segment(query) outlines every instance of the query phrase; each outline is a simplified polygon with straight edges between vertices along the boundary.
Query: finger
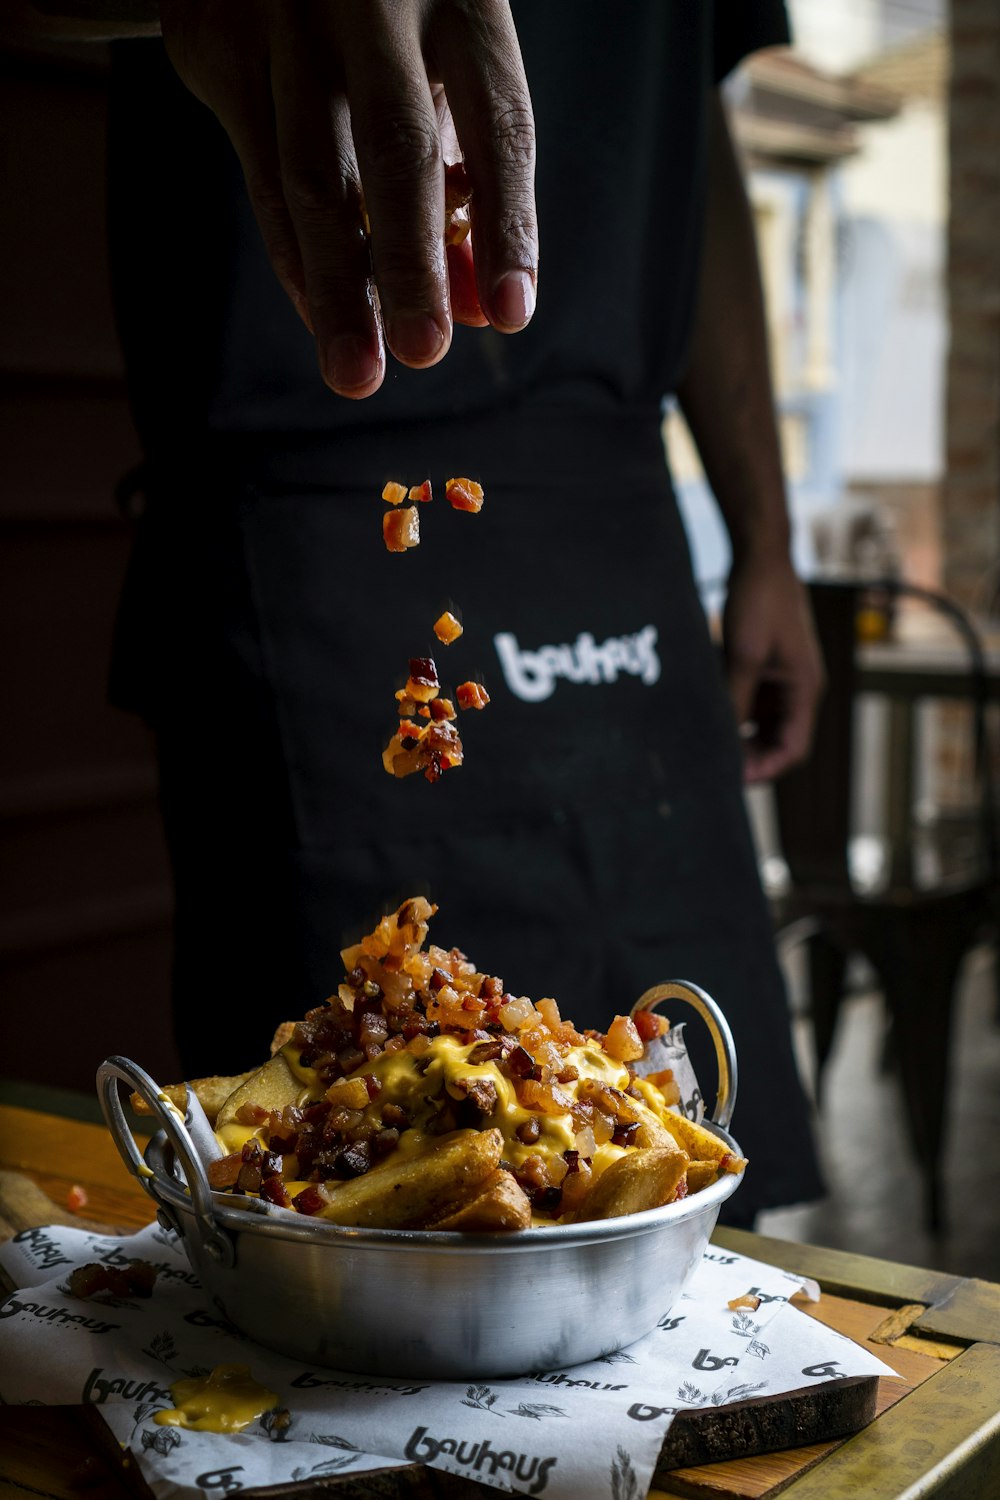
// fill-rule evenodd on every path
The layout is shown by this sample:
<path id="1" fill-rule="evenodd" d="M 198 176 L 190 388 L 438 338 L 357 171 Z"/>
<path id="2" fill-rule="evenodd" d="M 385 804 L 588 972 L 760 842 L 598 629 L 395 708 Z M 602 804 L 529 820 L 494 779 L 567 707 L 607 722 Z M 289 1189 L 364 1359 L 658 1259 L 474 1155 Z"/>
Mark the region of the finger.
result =
<path id="1" fill-rule="evenodd" d="M 295 27 L 277 25 L 272 45 L 272 85 L 282 192 L 301 258 L 305 293 L 318 346 L 321 370 L 326 383 L 339 394 L 357 399 L 372 394 L 383 381 L 385 365 L 381 328 L 362 216 L 360 189 L 346 102 L 317 71 L 301 33 Z"/>
<path id="2" fill-rule="evenodd" d="M 479 299 L 486 317 L 498 330 L 511 333 L 525 326 L 534 312 L 537 282 L 538 251 L 534 185 L 535 139 L 531 102 L 512 19 L 505 0 L 483 0 L 479 5 L 462 8 L 463 26 L 456 25 L 453 12 L 437 22 L 430 39 L 462 146 L 466 168 L 473 186 L 472 217 Z"/>
<path id="3" fill-rule="evenodd" d="M 743 660 L 729 660 L 726 664 L 727 683 L 737 725 L 741 727 L 748 723 L 754 716 L 754 707 L 761 671 L 759 665 Z"/>
<path id="4" fill-rule="evenodd" d="M 744 744 L 745 774 L 747 781 L 770 780 L 803 761 L 807 757 L 811 743 L 815 709 L 814 695 L 806 683 L 769 680 L 765 679 L 760 685 L 754 712 L 755 732 Z"/>
<path id="5" fill-rule="evenodd" d="M 467 238 L 459 244 L 448 245 L 446 249 L 451 309 L 453 321 L 468 326 L 480 327 L 489 325 L 480 305 L 476 283 L 476 273 L 471 238 Z"/>
<path id="6" fill-rule="evenodd" d="M 338 17 L 353 135 L 370 226 L 372 259 L 387 341 L 392 353 L 406 365 L 422 368 L 436 363 L 448 351 L 452 331 L 444 241 L 444 166 L 437 118 L 421 45 L 409 7 L 386 9 L 368 0 L 360 13 L 348 5 L 324 14 Z"/>
<path id="7" fill-rule="evenodd" d="M 296 235 L 283 193 L 270 83 L 262 72 L 258 87 L 246 90 L 238 110 L 220 112 L 220 117 L 240 161 L 250 202 L 273 270 L 309 331 L 313 332 L 309 313 L 304 272 Z"/>

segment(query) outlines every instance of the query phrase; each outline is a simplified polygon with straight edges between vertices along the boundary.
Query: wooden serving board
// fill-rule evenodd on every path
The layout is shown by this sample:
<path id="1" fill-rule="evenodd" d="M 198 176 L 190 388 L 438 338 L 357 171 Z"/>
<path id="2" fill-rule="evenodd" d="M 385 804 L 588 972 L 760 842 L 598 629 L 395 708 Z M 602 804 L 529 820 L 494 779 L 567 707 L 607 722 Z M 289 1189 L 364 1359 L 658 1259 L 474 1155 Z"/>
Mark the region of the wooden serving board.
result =
<path id="1" fill-rule="evenodd" d="M 830 1442 L 856 1432 L 873 1419 L 879 1406 L 877 1377 L 856 1377 L 827 1382 L 824 1386 L 678 1414 L 665 1439 L 653 1483 L 675 1494 L 685 1493 L 680 1472 L 768 1453 L 812 1445 L 811 1453 L 820 1456 Z M 253 1495 L 304 1499 L 306 1493 L 335 1492 L 341 1500 L 350 1500 L 354 1494 L 397 1500 L 434 1500 L 495 1495 L 497 1491 L 415 1465 L 383 1471 L 380 1475 L 329 1477 L 319 1488 L 293 1484 L 245 1492 Z M 108 1232 L 126 1232 L 151 1214 L 149 1200 L 145 1196 L 114 1217 L 133 1221 L 129 1224 L 100 1222 L 88 1214 L 120 1206 L 116 1199 L 105 1205 L 100 1189 L 91 1193 L 86 1218 L 62 1208 L 22 1171 L 0 1170 L 0 1239 L 25 1228 L 57 1222 Z M 45 1441 L 47 1424 L 56 1419 L 67 1425 L 61 1442 L 65 1454 L 69 1433 L 74 1435 L 86 1459 L 87 1447 L 93 1448 L 93 1460 L 116 1469 L 126 1487 L 121 1493 L 141 1494 L 146 1490 L 133 1464 L 123 1463 L 120 1453 L 96 1411 L 55 1409 L 31 1412 L 27 1427 L 21 1425 L 17 1441 L 30 1442 L 37 1425 L 36 1461 Z M 0 1453 L 11 1439 L 10 1424 L 0 1420 Z M 711 1489 L 703 1493 L 724 1496 L 749 1492 Z M 33 1488 L 33 1493 L 60 1495 L 61 1490 Z M 810 1458 L 804 1450 L 795 1470 L 807 1466 Z"/>

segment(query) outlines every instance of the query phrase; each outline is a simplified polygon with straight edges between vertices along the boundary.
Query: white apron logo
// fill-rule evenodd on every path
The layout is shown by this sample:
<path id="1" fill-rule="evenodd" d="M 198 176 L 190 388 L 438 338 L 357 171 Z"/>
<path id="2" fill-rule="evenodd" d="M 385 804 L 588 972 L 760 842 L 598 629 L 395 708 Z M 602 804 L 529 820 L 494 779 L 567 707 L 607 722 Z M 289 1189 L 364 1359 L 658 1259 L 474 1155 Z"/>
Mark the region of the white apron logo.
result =
<path id="1" fill-rule="evenodd" d="M 541 646 L 537 651 L 521 650 L 513 633 L 499 633 L 493 639 L 507 685 L 516 696 L 527 702 L 539 702 L 552 695 L 558 678 L 579 684 L 613 683 L 621 672 L 638 678 L 647 686 L 656 683 L 660 677 L 661 665 L 656 648 L 658 636 L 657 626 L 649 625 L 633 635 L 609 638 L 599 646 L 589 632 L 580 633 L 574 645 Z"/>

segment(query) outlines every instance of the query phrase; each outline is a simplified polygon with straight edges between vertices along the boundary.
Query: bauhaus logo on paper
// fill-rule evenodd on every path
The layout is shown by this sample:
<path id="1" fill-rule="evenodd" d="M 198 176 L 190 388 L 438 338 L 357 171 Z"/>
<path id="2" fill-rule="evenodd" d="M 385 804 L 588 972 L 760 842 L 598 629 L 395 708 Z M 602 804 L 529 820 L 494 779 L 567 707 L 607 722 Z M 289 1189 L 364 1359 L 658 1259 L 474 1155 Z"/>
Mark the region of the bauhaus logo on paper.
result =
<path id="1" fill-rule="evenodd" d="M 535 650 L 521 648 L 514 634 L 503 632 L 494 636 L 494 643 L 506 683 L 514 695 L 526 702 L 540 702 L 551 696 L 559 679 L 576 684 L 614 683 L 620 675 L 636 677 L 649 687 L 659 680 L 662 669 L 657 649 L 658 627 L 647 625 L 637 633 L 609 638 L 599 645 L 590 632 L 580 632 L 574 644 L 544 645 Z"/>

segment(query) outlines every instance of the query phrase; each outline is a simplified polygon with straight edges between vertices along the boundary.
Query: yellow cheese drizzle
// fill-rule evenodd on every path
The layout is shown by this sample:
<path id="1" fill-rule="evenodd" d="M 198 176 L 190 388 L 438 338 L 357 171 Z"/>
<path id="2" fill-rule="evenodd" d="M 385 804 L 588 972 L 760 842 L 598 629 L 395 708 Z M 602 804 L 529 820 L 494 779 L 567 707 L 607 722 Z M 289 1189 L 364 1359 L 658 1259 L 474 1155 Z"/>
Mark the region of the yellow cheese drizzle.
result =
<path id="1" fill-rule="evenodd" d="M 253 1379 L 247 1365 L 218 1365 L 206 1376 L 181 1380 L 169 1386 L 175 1407 L 157 1411 L 154 1418 L 157 1424 L 210 1432 L 231 1433 L 242 1431 L 263 1414 L 278 1405 L 278 1397 Z"/>

